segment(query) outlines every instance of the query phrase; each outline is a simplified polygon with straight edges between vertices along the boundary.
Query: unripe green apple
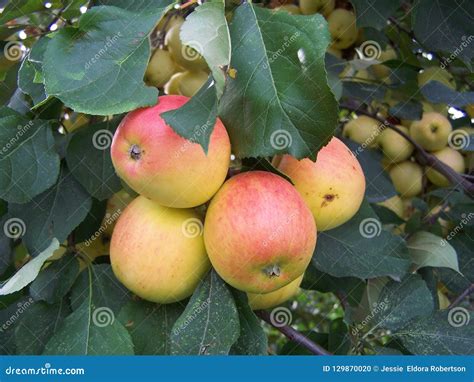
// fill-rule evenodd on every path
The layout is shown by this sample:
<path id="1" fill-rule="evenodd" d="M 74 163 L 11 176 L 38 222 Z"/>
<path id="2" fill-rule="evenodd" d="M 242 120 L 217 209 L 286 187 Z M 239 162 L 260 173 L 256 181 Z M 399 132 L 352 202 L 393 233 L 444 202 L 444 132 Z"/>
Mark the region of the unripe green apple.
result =
<path id="1" fill-rule="evenodd" d="M 177 67 L 171 56 L 172 55 L 168 51 L 161 49 L 157 49 L 152 56 L 146 70 L 145 75 L 145 80 L 149 85 L 157 87 L 161 87 L 165 85 L 169 80 L 173 74 L 177 71 Z"/>
<path id="2" fill-rule="evenodd" d="M 371 70 L 375 77 L 379 78 L 380 79 L 385 78 L 390 75 L 390 69 L 388 66 L 381 64 L 376 64 L 371 66 Z M 397 58 L 397 54 L 395 50 L 390 46 L 385 50 L 381 52 L 379 57 L 377 59 L 378 61 L 383 62 L 393 60 Z"/>
<path id="3" fill-rule="evenodd" d="M 182 44 L 180 33 L 181 27 L 184 21 L 180 21 L 182 22 L 178 22 L 167 32 L 165 42 L 174 59 L 177 64 L 188 70 L 193 71 L 204 70 L 207 68 L 207 64 L 203 57 L 193 48 L 187 45 Z"/>
<path id="4" fill-rule="evenodd" d="M 284 4 L 284 5 L 274 8 L 274 11 L 283 11 L 288 13 L 297 15 L 301 14 L 300 8 L 297 5 L 293 4 Z"/>
<path id="5" fill-rule="evenodd" d="M 315 162 L 307 158 L 298 160 L 289 155 L 284 155 L 278 165 L 278 169 L 289 176 L 298 191 L 309 207 L 314 217 L 319 231 L 326 231 L 341 225 L 353 217 L 360 207 L 364 196 L 366 183 L 364 174 L 359 163 L 351 151 L 342 141 L 334 137 L 328 144 L 319 151 Z"/>
<path id="6" fill-rule="evenodd" d="M 179 301 L 191 295 L 200 281 L 210 269 L 210 265 L 206 252 L 202 236 L 202 224 L 198 215 L 191 209 L 175 209 L 164 207 L 140 195 L 128 206 L 120 217 L 113 232 L 110 249 L 110 258 L 113 271 L 119 281 L 135 294 L 146 300 L 164 304 Z"/>
<path id="7" fill-rule="evenodd" d="M 409 161 L 404 161 L 396 164 L 389 170 L 389 174 L 392 181 L 396 190 L 402 197 L 407 198 L 415 196 L 421 193 L 423 184 L 423 170 L 421 166 L 416 163 Z"/>
<path id="8" fill-rule="evenodd" d="M 211 202 L 206 215 L 204 230 L 204 240 L 212 265 L 218 273 L 227 283 L 240 290 L 253 293 L 269 293 L 288 284 L 303 274 L 311 259 L 315 248 L 317 232 L 313 216 L 303 200 L 291 183 L 272 173 L 260 171 L 240 173 L 226 181 Z"/>
<path id="9" fill-rule="evenodd" d="M 378 143 L 378 137 L 381 132 L 381 124 L 376 120 L 372 118 L 365 116 L 359 116 L 359 117 L 348 122 L 344 127 L 343 132 L 343 136 L 352 140 L 362 145 L 366 145 L 368 147 L 373 148 L 377 147 Z"/>
<path id="10" fill-rule="evenodd" d="M 399 195 L 396 195 L 392 197 L 381 202 L 377 203 L 377 205 L 379 205 L 389 209 L 399 216 L 401 218 L 405 217 L 404 216 L 405 208 L 403 200 L 401 199 Z"/>
<path id="11" fill-rule="evenodd" d="M 184 105 L 190 98 L 182 96 L 161 96 L 157 105 L 138 109 L 127 114 L 118 127 L 113 138 L 111 149 L 112 162 L 118 175 L 135 191 L 165 206 L 179 208 L 195 207 L 208 201 L 217 191 L 225 179 L 230 161 L 230 143 L 228 135 L 224 126 L 218 117 L 214 126 L 203 126 L 203 128 L 213 129 L 210 139 L 207 155 L 200 144 L 187 140 L 176 133 L 164 120 L 160 114 L 166 111 L 177 109 Z M 199 130 L 202 135 L 204 131 Z"/>
<path id="12" fill-rule="evenodd" d="M 318 13 L 320 13 L 327 18 L 334 10 L 335 6 L 335 0 L 300 0 L 299 3 L 302 14 L 307 15 Z"/>
<path id="13" fill-rule="evenodd" d="M 454 90 L 456 89 L 456 83 L 454 77 L 448 71 L 443 69 L 439 67 L 432 66 L 425 69 L 418 74 L 418 84 L 420 88 L 426 84 L 431 81 L 437 81 Z"/>
<path id="14" fill-rule="evenodd" d="M 134 199 L 127 191 L 121 190 L 116 193 L 110 198 L 108 199 L 106 207 L 106 212 L 102 222 L 101 226 L 105 230 L 103 231 L 106 236 L 111 237 L 114 228 L 119 216 L 125 209 Z"/>
<path id="15" fill-rule="evenodd" d="M 464 173 L 465 164 L 463 156 L 459 152 L 455 150 L 450 147 L 446 147 L 441 150 L 432 153 L 434 156 L 458 173 Z M 427 168 L 426 174 L 429 180 L 434 184 L 440 187 L 446 187 L 450 185 L 450 183 L 447 178 L 432 168 Z"/>
<path id="16" fill-rule="evenodd" d="M 425 149 L 429 151 L 437 151 L 447 146 L 448 142 L 448 138 L 452 130 L 449 120 L 441 114 L 433 112 L 429 112 L 427 113 L 423 113 L 422 120 L 413 121 L 410 127 L 410 134 L 413 139 Z"/>
<path id="17" fill-rule="evenodd" d="M 342 58 L 342 53 L 340 49 L 337 49 L 331 46 L 330 45 L 327 49 L 327 52 L 331 54 L 336 57 L 341 58 Z"/>
<path id="18" fill-rule="evenodd" d="M 403 161 L 410 157 L 414 149 L 413 145 L 397 132 L 391 129 L 387 128 L 383 130 L 378 139 L 378 144 L 383 153 L 391 162 L 395 163 Z M 400 125 L 396 125 L 399 129 L 409 135 L 409 129 Z"/>
<path id="19" fill-rule="evenodd" d="M 272 292 L 263 294 L 247 293 L 248 299 L 249 304 L 252 310 L 269 309 L 279 305 L 288 300 L 297 294 L 299 290 L 300 285 L 303 279 L 304 275 L 302 275 L 287 285 Z"/>
<path id="20" fill-rule="evenodd" d="M 206 82 L 209 76 L 209 74 L 203 71 L 194 71 L 196 72 L 185 71 L 180 78 L 179 87 L 179 93 L 184 96 L 191 97 L 196 94 L 199 90 Z"/>
<path id="21" fill-rule="evenodd" d="M 165 31 L 169 31 L 173 26 L 177 25 L 181 26 L 183 24 L 184 20 L 184 19 L 181 15 L 175 14 L 170 17 L 170 16 L 171 15 L 167 14 L 161 18 L 157 25 L 156 29 L 160 31 L 165 30 Z M 166 20 L 169 18 L 169 21 Z"/>
<path id="22" fill-rule="evenodd" d="M 332 47 L 339 49 L 345 49 L 351 46 L 356 40 L 358 35 L 358 31 L 356 25 L 356 18 L 353 12 L 340 8 L 335 10 L 329 15 L 328 20 L 328 26 L 330 33 L 332 37 Z"/>
<path id="23" fill-rule="evenodd" d="M 179 91 L 180 83 L 184 75 L 184 72 L 178 72 L 180 73 L 175 73 L 165 85 L 164 90 L 167 95 L 181 95 Z"/>
<path id="24" fill-rule="evenodd" d="M 71 133 L 89 123 L 89 119 L 86 114 L 78 113 L 72 113 L 67 115 L 67 119 L 65 115 L 65 117 L 62 123 L 67 133 Z"/>

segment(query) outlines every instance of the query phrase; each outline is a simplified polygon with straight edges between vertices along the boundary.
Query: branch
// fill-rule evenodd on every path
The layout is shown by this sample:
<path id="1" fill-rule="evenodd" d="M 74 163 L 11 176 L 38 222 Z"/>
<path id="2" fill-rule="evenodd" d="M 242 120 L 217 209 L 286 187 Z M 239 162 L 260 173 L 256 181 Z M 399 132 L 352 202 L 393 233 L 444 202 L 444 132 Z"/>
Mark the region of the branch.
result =
<path id="1" fill-rule="evenodd" d="M 437 171 L 447 178 L 452 185 L 461 187 L 470 197 L 474 197 L 474 184 L 466 179 L 460 174 L 455 171 L 449 166 L 442 162 L 433 155 L 425 151 L 423 147 L 416 142 L 407 134 L 401 130 L 395 125 L 389 122 L 385 119 L 381 118 L 374 114 L 360 108 L 360 105 L 355 106 L 347 103 L 341 103 L 339 107 L 351 110 L 361 115 L 365 115 L 378 121 L 388 128 L 392 129 L 402 136 L 413 145 L 417 153 L 416 159 L 421 165 L 430 167 Z"/>
<path id="2" fill-rule="evenodd" d="M 309 350 L 312 354 L 319 355 L 332 355 L 332 354 L 317 344 L 310 340 L 305 336 L 301 333 L 291 327 L 286 325 L 281 327 L 279 326 L 275 326 L 271 318 L 270 314 L 266 311 L 261 310 L 255 312 L 260 318 L 278 330 L 283 334 L 289 339 L 294 342 L 304 347 Z"/>
<path id="3" fill-rule="evenodd" d="M 474 284 L 471 284 L 468 288 L 461 293 L 449 306 L 448 309 L 450 309 L 456 306 L 465 298 L 471 294 L 474 293 Z"/>

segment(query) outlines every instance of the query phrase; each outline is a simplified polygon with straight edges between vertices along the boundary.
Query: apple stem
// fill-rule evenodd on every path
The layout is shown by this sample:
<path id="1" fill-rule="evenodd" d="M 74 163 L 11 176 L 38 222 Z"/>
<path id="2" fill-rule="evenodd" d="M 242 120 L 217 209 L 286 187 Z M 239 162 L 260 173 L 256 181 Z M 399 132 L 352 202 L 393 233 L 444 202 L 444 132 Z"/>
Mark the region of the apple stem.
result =
<path id="1" fill-rule="evenodd" d="M 273 324 L 270 313 L 263 310 L 259 310 L 254 313 L 264 321 L 274 327 L 292 341 L 304 347 L 309 350 L 312 354 L 319 355 L 334 355 L 319 345 L 312 341 L 304 335 L 291 327 L 287 325 L 281 326 L 280 325 L 276 326 Z"/>

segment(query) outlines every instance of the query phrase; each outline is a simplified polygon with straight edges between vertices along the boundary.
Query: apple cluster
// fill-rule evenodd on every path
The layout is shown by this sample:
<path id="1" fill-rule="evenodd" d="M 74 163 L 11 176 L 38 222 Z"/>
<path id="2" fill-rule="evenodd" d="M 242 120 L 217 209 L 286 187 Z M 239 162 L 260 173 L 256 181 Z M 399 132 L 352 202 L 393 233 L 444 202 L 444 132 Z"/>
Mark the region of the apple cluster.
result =
<path id="1" fill-rule="evenodd" d="M 127 185 L 139 195 L 123 211 L 114 227 L 110 247 L 110 259 L 114 273 L 125 286 L 137 295 L 147 300 L 160 303 L 176 302 L 190 296 L 211 267 L 230 285 L 248 294 L 250 304 L 253 309 L 269 308 L 290 298 L 298 291 L 305 271 L 314 253 L 318 232 L 334 228 L 348 221 L 358 211 L 365 192 L 365 179 L 358 161 L 349 149 L 335 137 L 318 152 L 316 162 L 308 158 L 299 160 L 289 155 L 273 157 L 273 165 L 290 178 L 292 183 L 277 174 L 264 171 L 249 171 L 230 176 L 231 144 L 225 127 L 218 117 L 213 127 L 207 151 L 201 145 L 181 137 L 166 123 L 160 114 L 183 106 L 189 98 L 177 95 L 160 96 L 157 105 L 132 111 L 125 116 L 115 133 L 111 148 L 111 157 L 116 172 Z"/>

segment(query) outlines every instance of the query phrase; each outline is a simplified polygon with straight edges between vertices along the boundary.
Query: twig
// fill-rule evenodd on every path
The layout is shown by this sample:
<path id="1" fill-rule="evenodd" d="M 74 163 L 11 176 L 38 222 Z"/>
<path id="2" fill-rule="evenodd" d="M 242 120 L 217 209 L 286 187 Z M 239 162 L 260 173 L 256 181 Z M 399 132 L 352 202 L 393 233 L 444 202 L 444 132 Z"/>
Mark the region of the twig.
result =
<path id="1" fill-rule="evenodd" d="M 448 307 L 448 309 L 450 309 L 456 306 L 465 298 L 471 294 L 474 293 L 474 284 L 472 284 L 460 294 Z"/>
<path id="2" fill-rule="evenodd" d="M 256 315 L 266 322 L 274 327 L 292 341 L 293 341 L 309 350 L 312 354 L 319 355 L 333 355 L 324 348 L 310 340 L 301 333 L 289 326 L 275 326 L 271 319 L 270 314 L 266 311 L 261 310 L 256 312 Z"/>
<path id="3" fill-rule="evenodd" d="M 430 167 L 437 171 L 447 178 L 449 182 L 455 186 L 460 186 L 470 197 L 474 197 L 474 184 L 466 179 L 460 174 L 455 171 L 449 166 L 442 162 L 433 155 L 425 151 L 423 147 L 413 140 L 411 137 L 396 126 L 385 119 L 383 119 L 374 114 L 360 108 L 360 105 L 356 106 L 346 103 L 341 103 L 339 107 L 347 109 L 374 119 L 380 122 L 387 128 L 389 128 L 395 131 L 402 136 L 413 145 L 417 153 L 416 159 L 421 165 Z"/>

